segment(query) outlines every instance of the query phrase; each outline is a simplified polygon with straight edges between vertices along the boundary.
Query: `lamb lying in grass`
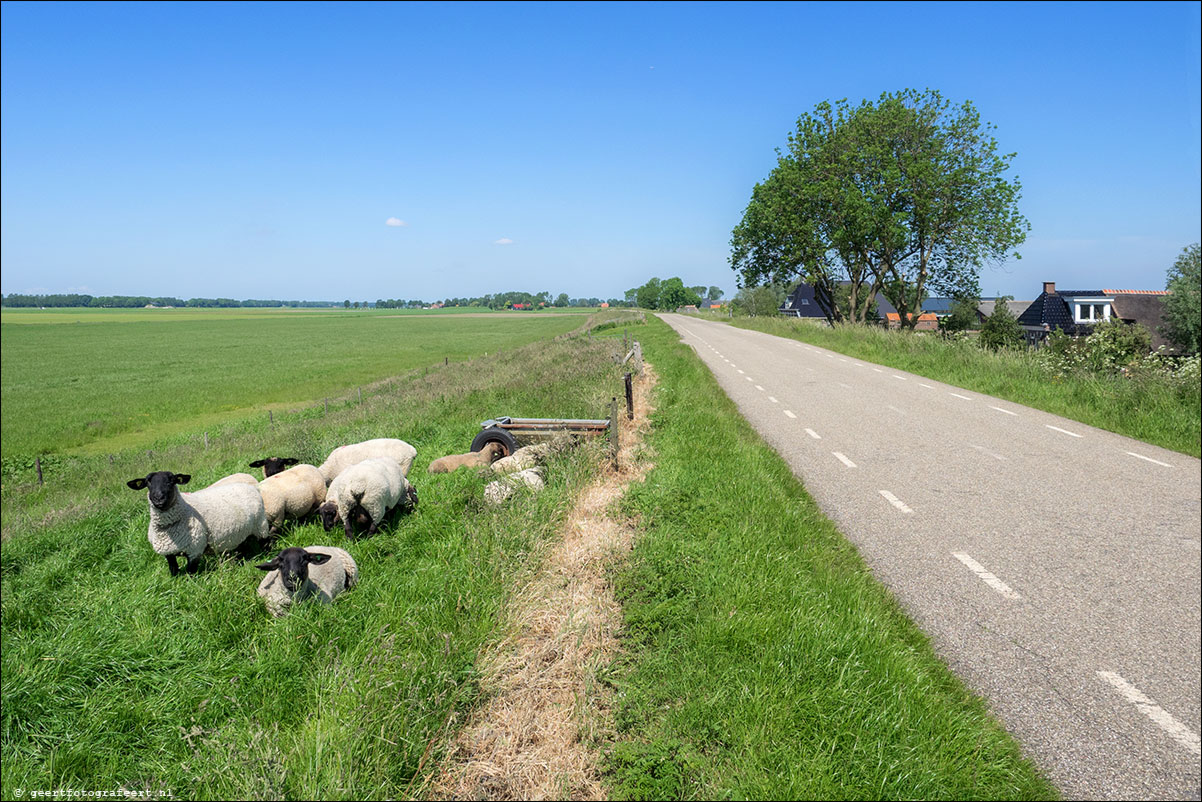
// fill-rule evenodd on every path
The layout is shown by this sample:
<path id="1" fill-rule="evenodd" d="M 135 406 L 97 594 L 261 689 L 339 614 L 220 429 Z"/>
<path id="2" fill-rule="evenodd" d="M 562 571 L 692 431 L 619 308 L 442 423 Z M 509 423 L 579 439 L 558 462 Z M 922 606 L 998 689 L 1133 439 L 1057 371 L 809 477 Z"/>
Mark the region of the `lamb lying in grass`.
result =
<path id="1" fill-rule="evenodd" d="M 492 463 L 492 472 L 502 475 L 515 473 L 533 468 L 544 463 L 547 459 L 572 447 L 576 443 L 567 433 L 560 433 L 548 441 L 519 448 L 511 454 Z"/>
<path id="2" fill-rule="evenodd" d="M 358 581 L 358 569 L 351 555 L 343 549 L 323 546 L 310 546 L 303 548 L 286 548 L 272 561 L 256 565 L 259 569 L 269 572 L 259 585 L 258 591 L 272 615 L 279 617 L 285 614 L 291 605 L 309 598 L 328 604 L 340 593 L 355 586 Z"/>
<path id="3" fill-rule="evenodd" d="M 401 467 L 402 474 L 406 477 L 416 456 L 416 449 L 404 441 L 398 439 L 380 438 L 356 444 L 342 446 L 334 449 L 319 469 L 328 486 L 344 470 L 367 459 L 386 457 L 394 459 Z"/>
<path id="4" fill-rule="evenodd" d="M 503 446 L 496 442 L 490 442 L 477 452 L 470 452 L 463 454 L 446 455 L 433 461 L 428 468 L 429 474 L 448 473 L 463 467 L 485 467 L 493 463 L 500 458 L 503 453 Z"/>
<path id="5" fill-rule="evenodd" d="M 270 476 L 256 484 L 262 497 L 270 529 L 273 534 L 279 534 L 281 525 L 286 518 L 301 519 L 317 509 L 326 499 L 326 484 L 320 472 L 315 466 L 303 464 Z"/>
<path id="6" fill-rule="evenodd" d="M 148 489 L 148 503 L 150 511 L 148 538 L 155 552 L 166 558 L 172 577 L 180 573 L 175 558 L 182 554 L 186 559 L 185 572 L 196 573 L 200 556 L 208 549 L 216 553 L 224 553 L 236 549 L 252 535 L 262 542 L 269 539 L 269 530 L 263 500 L 257 488 L 241 482 L 209 487 L 193 493 L 183 493 L 176 488 L 190 481 L 190 475 L 160 471 L 127 482 L 127 486 L 135 490 Z"/>
<path id="7" fill-rule="evenodd" d="M 417 492 L 405 477 L 400 465 L 394 459 L 384 457 L 365 460 L 342 471 L 330 484 L 325 501 L 318 510 L 326 532 L 339 520 L 343 522 L 345 535 L 353 537 L 352 523 L 367 527 L 367 536 L 374 535 L 386 514 L 393 508 L 400 506 L 411 510 L 417 505 Z"/>

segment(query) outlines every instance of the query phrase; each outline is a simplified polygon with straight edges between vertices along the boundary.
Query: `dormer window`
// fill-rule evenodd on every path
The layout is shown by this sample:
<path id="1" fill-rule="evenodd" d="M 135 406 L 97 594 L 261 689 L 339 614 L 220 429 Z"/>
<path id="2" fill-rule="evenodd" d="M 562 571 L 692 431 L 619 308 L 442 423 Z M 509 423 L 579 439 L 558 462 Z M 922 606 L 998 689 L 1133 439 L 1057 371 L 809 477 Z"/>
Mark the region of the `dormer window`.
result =
<path id="1" fill-rule="evenodd" d="M 1072 301 L 1074 313 L 1074 321 L 1079 324 L 1090 324 L 1110 320 L 1113 299 L 1107 298 L 1077 298 Z"/>

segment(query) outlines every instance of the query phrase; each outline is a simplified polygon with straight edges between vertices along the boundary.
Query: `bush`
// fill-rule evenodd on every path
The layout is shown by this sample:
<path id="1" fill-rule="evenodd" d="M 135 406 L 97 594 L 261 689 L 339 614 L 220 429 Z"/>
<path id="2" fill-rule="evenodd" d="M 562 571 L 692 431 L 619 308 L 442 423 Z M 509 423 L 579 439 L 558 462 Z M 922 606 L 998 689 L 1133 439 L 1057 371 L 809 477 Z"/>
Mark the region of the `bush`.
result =
<path id="1" fill-rule="evenodd" d="M 1015 317 L 1010 311 L 1006 302 L 1012 300 L 1012 296 L 1002 296 L 996 300 L 993 311 L 983 324 L 979 341 L 981 346 L 995 351 L 1001 348 L 1017 348 L 1023 346 L 1023 337 L 1022 330 Z"/>

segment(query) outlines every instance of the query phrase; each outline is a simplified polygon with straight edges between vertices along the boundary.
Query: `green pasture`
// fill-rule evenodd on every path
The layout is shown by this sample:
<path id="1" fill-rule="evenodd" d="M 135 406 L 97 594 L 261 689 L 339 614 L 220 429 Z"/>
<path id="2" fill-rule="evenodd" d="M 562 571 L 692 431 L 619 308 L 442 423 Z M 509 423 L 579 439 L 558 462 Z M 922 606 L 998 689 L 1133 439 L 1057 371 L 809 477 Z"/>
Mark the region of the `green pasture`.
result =
<path id="1" fill-rule="evenodd" d="M 10 462 L 38 454 L 84 450 L 109 452 L 144 443 L 161 435 L 257 413 L 262 415 L 331 397 L 353 394 L 377 381 L 416 368 L 504 351 L 579 328 L 585 318 L 580 314 L 475 311 L 479 314 L 393 310 L 168 309 L 154 310 L 5 310 L 0 317 L 3 454 Z"/>
<path id="2" fill-rule="evenodd" d="M 489 415 L 601 417 L 621 387 L 614 340 L 578 337 L 541 340 L 485 358 L 417 371 L 380 383 L 370 395 L 275 416 L 238 419 L 213 428 L 207 448 L 194 430 L 161 437 L 140 448 L 104 455 L 77 454 L 55 464 L 41 487 L 28 476 L 5 479 L 0 575 L 0 635 L 0 781 L 7 799 L 18 789 L 60 798 L 65 789 L 126 790 L 155 799 L 386 799 L 422 797 L 454 733 L 478 700 L 477 654 L 503 631 L 505 602 L 537 563 L 545 544 L 559 529 L 579 490 L 603 462 L 602 444 L 578 448 L 547 466 L 548 489 L 495 510 L 481 502 L 486 478 L 471 470 L 431 477 L 425 470 L 435 456 L 463 451 Z M 289 525 L 277 546 L 337 545 L 349 549 L 360 568 L 360 584 L 330 606 L 301 605 L 279 621 L 269 617 L 254 591 L 263 574 L 253 566 L 276 550 L 245 560 L 208 556 L 199 575 L 174 578 L 147 543 L 147 493 L 128 490 L 124 481 L 160 468 L 192 474 L 190 490 L 242 469 L 255 457 L 279 453 L 317 464 L 339 444 L 383 436 L 404 438 L 419 450 L 410 476 L 421 497 L 416 512 L 392 518 L 375 538 L 351 541 L 314 523 Z"/>

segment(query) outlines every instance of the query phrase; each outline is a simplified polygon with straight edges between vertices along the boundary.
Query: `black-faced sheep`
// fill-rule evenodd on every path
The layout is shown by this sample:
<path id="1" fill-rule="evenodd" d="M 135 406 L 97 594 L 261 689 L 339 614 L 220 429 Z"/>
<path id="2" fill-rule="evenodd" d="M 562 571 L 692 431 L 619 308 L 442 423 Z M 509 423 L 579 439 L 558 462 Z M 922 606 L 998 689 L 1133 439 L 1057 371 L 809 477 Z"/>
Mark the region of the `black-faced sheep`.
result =
<path id="1" fill-rule="evenodd" d="M 404 441 L 398 439 L 380 438 L 356 444 L 341 446 L 333 450 L 319 469 L 328 485 L 344 470 L 367 459 L 387 457 L 396 461 L 399 465 L 403 475 L 407 475 L 416 456 L 416 449 Z"/>
<path id="2" fill-rule="evenodd" d="M 262 497 L 270 529 L 273 534 L 278 534 L 285 518 L 301 519 L 314 511 L 326 500 L 326 484 L 316 466 L 302 464 L 268 477 L 256 485 Z"/>
<path id="3" fill-rule="evenodd" d="M 353 536 L 352 524 L 367 525 L 367 536 L 374 535 L 386 514 L 398 505 L 411 510 L 417 503 L 417 492 L 405 477 L 400 466 L 394 459 L 383 457 L 365 460 L 342 471 L 334 480 L 328 489 L 325 503 L 318 510 L 327 532 L 340 519 L 343 523 L 345 534 L 349 537 Z"/>
<path id="4" fill-rule="evenodd" d="M 258 594 L 263 598 L 268 610 L 276 617 L 284 615 L 292 604 L 311 597 L 329 605 L 338 594 L 355 586 L 358 581 L 358 569 L 351 555 L 343 549 L 323 546 L 311 546 L 304 548 L 286 548 L 270 562 L 259 564 L 257 568 L 269 572 L 258 586 Z"/>
<path id="5" fill-rule="evenodd" d="M 176 488 L 191 480 L 189 475 L 160 471 L 127 482 L 127 486 L 135 490 L 148 489 L 148 501 L 150 516 L 148 539 L 155 552 L 166 558 L 172 577 L 180 573 L 175 558 L 182 554 L 186 559 L 185 571 L 195 574 L 201 554 L 207 549 L 217 553 L 231 552 L 252 536 L 264 542 L 269 538 L 269 530 L 262 498 L 257 488 L 241 482 L 205 488 L 194 493 L 183 493 Z"/>
<path id="6" fill-rule="evenodd" d="M 265 479 L 282 472 L 290 466 L 296 465 L 300 462 L 298 458 L 268 457 L 249 462 L 249 467 L 261 467 Z"/>

